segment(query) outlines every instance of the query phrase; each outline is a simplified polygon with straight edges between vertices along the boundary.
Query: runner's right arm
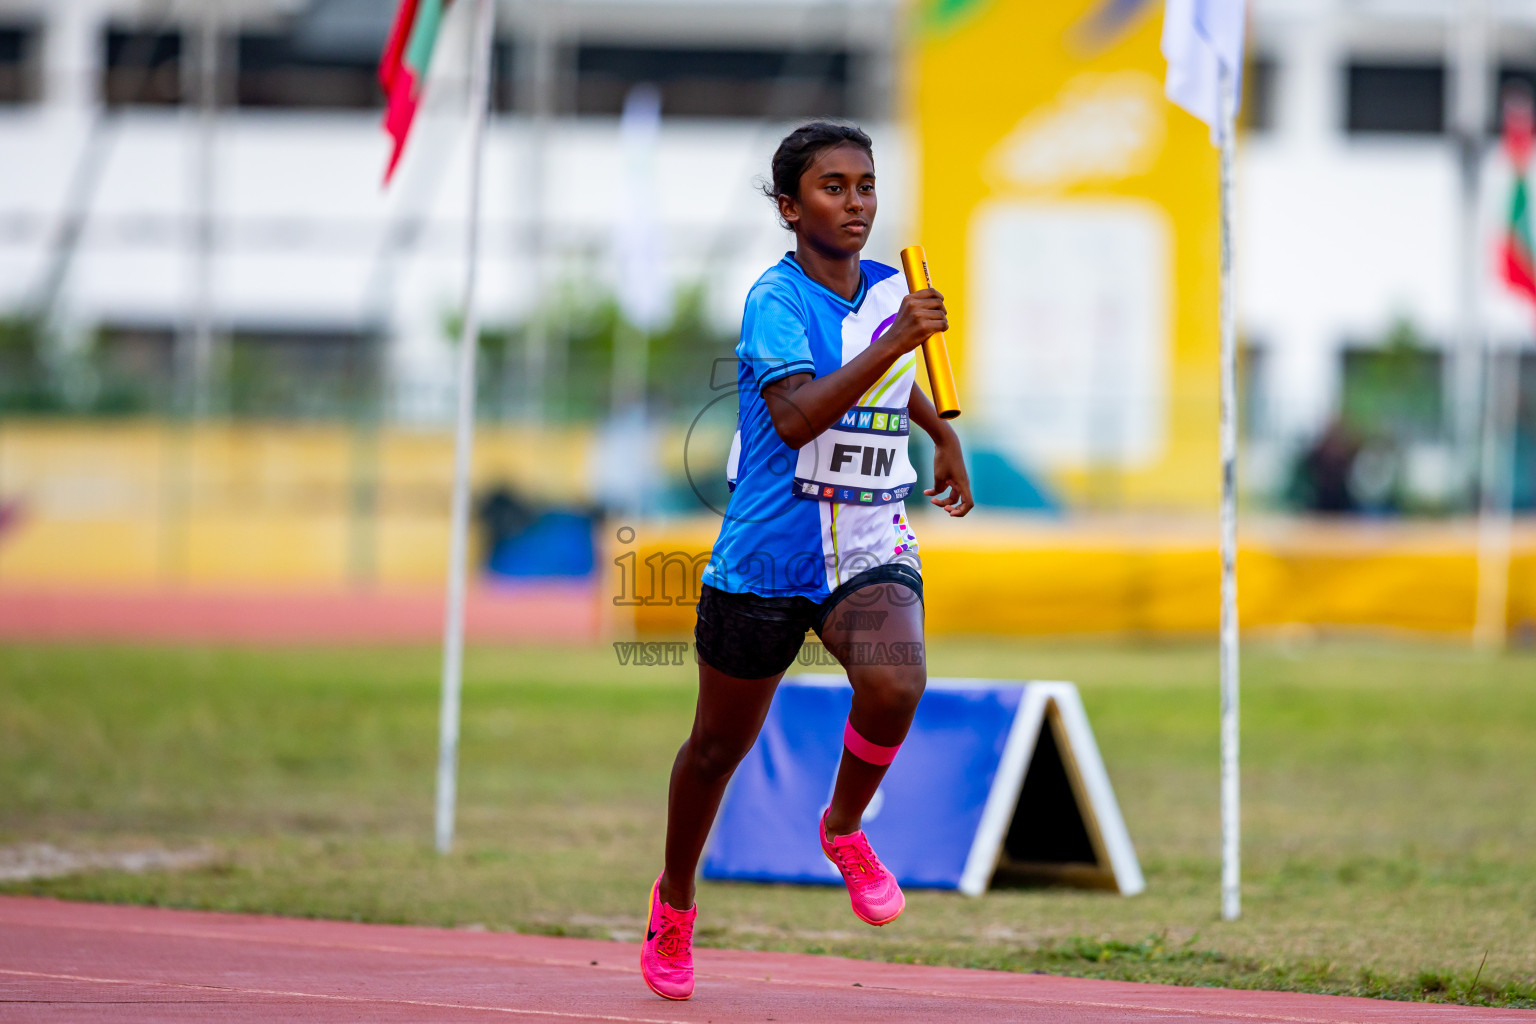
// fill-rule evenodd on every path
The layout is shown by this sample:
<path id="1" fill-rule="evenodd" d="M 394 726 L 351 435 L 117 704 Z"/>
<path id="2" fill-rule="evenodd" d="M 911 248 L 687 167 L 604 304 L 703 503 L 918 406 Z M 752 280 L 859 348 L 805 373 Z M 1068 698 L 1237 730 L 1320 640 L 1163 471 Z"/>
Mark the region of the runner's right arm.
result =
<path id="1" fill-rule="evenodd" d="M 777 379 L 764 386 L 762 394 L 777 434 L 790 448 L 799 449 L 833 425 L 874 384 L 899 357 L 919 347 L 932 334 L 949 330 L 942 294 L 933 289 L 925 289 L 903 297 L 893 325 L 862 352 L 839 369 L 820 378 L 804 372 Z"/>

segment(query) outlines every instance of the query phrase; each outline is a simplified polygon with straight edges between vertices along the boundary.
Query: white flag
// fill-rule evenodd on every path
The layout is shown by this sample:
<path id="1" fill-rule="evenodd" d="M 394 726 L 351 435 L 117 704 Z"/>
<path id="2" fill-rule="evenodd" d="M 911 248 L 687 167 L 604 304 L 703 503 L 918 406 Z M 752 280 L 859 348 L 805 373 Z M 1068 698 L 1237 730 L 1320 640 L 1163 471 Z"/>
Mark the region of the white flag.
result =
<path id="1" fill-rule="evenodd" d="M 1232 112 L 1235 117 L 1240 102 L 1244 36 L 1245 0 L 1167 0 L 1161 47 L 1168 64 L 1165 92 L 1168 98 L 1209 125 L 1213 143 L 1219 143 L 1221 130 L 1219 94 L 1220 72 L 1224 67 L 1234 85 Z"/>

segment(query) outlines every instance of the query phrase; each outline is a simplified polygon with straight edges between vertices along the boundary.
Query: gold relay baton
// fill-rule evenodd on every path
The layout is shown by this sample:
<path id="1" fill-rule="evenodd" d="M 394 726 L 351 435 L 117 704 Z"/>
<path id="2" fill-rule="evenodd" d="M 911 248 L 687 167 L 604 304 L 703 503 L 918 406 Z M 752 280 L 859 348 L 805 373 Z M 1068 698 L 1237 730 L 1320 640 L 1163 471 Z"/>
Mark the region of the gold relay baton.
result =
<path id="1" fill-rule="evenodd" d="M 926 369 L 933 393 L 932 399 L 941 419 L 952 419 L 961 415 L 956 385 L 943 333 L 931 334 L 922 344 Z M 899 254 L 910 293 L 932 287 L 924 250 L 919 244 L 903 248 Z"/>

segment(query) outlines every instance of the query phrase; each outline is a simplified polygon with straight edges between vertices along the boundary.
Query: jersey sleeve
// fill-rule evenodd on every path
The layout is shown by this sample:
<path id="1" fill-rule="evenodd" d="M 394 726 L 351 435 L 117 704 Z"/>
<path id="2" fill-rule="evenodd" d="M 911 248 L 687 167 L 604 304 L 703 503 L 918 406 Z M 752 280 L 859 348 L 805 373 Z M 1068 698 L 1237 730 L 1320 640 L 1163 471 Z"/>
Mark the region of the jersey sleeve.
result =
<path id="1" fill-rule="evenodd" d="M 798 302 L 778 288 L 756 288 L 749 296 L 744 315 L 741 338 L 737 348 L 737 356 L 749 370 L 757 391 L 771 383 L 794 374 L 815 372 L 805 315 Z"/>

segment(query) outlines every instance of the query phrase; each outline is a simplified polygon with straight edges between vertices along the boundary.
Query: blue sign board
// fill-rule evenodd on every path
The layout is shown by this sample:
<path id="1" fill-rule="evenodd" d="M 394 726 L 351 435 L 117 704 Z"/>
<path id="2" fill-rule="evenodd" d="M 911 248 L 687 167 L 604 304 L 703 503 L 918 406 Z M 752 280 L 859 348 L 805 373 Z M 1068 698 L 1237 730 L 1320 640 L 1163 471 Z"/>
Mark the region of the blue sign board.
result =
<path id="1" fill-rule="evenodd" d="M 957 889 L 978 895 L 989 882 L 1018 803 L 1025 772 L 1052 699 L 1065 706 L 1093 747 L 1074 687 L 1060 683 L 1035 684 L 956 679 L 930 681 L 909 735 L 865 814 L 864 827 L 875 850 L 904 887 Z M 841 885 L 839 871 L 823 855 L 816 834 L 843 752 L 842 737 L 852 698 L 848 681 L 834 675 L 787 678 L 778 690 L 758 740 L 736 772 L 702 864 L 704 878 Z M 1108 812 L 1084 814 L 1084 820 L 1124 831 L 1105 776 L 1083 790 L 1091 798 L 1096 790 L 1108 795 Z M 1074 752 L 1073 761 L 1104 775 L 1095 749 Z M 1122 870 L 1121 892 L 1140 891 L 1140 875 L 1129 852 L 1132 879 Z M 1110 846 L 1130 851 L 1129 840 L 1111 836 Z"/>

